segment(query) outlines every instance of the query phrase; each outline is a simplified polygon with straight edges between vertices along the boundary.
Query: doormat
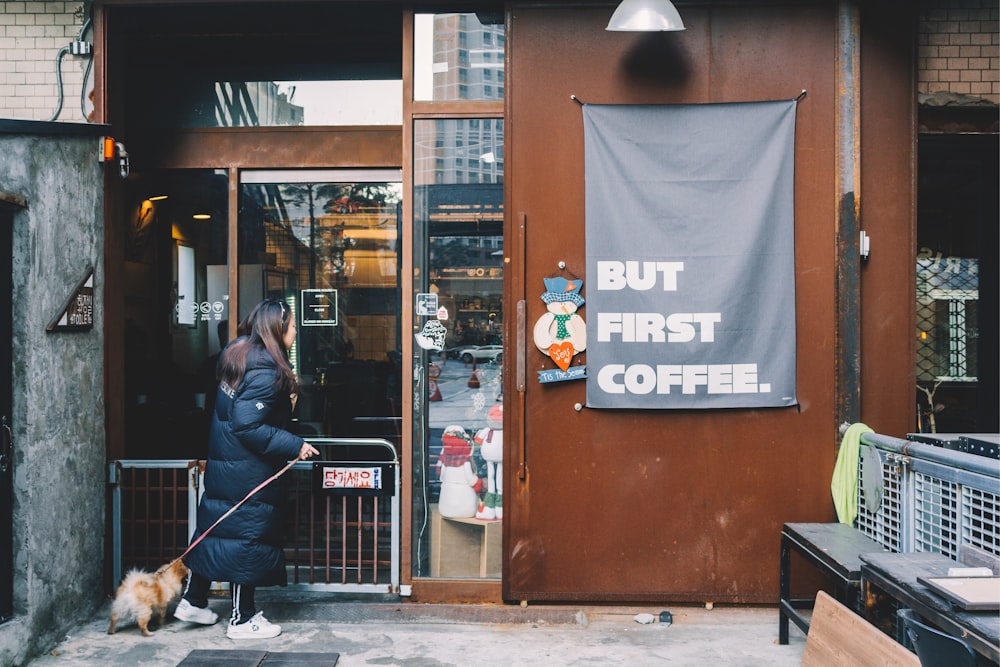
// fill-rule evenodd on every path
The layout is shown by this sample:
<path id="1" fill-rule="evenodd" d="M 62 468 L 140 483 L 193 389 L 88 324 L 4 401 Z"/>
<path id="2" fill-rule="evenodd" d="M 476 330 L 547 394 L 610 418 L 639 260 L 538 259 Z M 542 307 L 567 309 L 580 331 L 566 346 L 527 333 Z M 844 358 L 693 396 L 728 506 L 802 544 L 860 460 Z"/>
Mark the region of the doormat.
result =
<path id="1" fill-rule="evenodd" d="M 192 650 L 178 665 L 178 667 L 334 667 L 339 659 L 339 653 L 331 652 L 272 652 L 256 650 Z"/>

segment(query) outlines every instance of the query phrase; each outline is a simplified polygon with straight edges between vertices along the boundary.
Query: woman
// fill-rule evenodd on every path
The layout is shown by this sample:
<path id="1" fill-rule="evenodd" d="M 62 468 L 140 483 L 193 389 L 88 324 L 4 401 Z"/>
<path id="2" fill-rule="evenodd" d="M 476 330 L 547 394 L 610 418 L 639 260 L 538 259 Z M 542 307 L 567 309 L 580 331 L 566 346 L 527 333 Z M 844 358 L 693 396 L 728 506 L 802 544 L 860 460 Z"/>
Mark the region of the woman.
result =
<path id="1" fill-rule="evenodd" d="M 298 331 L 289 307 L 283 301 L 266 300 L 257 305 L 240 327 L 241 336 L 224 349 L 218 368 L 219 383 L 209 439 L 209 452 L 205 467 L 204 492 L 198 508 L 198 526 L 195 539 L 259 485 L 281 470 L 291 458 L 307 459 L 319 452 L 288 429 L 298 385 L 287 355 Z M 207 607 L 211 581 L 230 581 L 232 610 L 227 636 L 231 638 L 270 638 L 281 634 L 280 626 L 270 623 L 254 605 L 255 587 L 288 583 L 282 547 L 283 523 L 280 507 L 284 500 L 281 484 L 271 483 L 258 491 L 214 529 L 184 560 L 192 573 L 186 591 L 174 614 L 179 620 L 208 625 L 214 624 L 219 617 Z"/>

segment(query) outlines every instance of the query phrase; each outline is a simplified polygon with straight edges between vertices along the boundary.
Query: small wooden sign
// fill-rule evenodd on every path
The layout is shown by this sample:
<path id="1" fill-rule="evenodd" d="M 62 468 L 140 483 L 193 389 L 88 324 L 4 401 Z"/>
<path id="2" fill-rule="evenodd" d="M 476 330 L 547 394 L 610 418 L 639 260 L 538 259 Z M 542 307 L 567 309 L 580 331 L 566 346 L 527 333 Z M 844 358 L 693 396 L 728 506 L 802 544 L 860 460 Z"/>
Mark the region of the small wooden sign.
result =
<path id="1" fill-rule="evenodd" d="M 538 378 L 540 383 L 547 383 L 586 379 L 586 366 L 573 366 L 564 371 L 560 369 L 547 369 L 538 371 Z"/>
<path id="2" fill-rule="evenodd" d="M 94 317 L 94 291 L 93 268 L 88 267 L 85 277 L 78 284 L 60 310 L 60 314 L 47 325 L 46 332 L 52 332 L 88 331 L 93 329 Z"/>

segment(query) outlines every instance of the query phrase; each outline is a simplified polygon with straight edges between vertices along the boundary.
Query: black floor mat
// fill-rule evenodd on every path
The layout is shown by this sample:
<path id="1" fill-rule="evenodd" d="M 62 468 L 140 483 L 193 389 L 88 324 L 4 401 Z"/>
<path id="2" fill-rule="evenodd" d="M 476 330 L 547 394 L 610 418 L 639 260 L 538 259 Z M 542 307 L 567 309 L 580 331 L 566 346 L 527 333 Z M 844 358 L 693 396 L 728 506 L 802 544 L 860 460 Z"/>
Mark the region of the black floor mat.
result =
<path id="1" fill-rule="evenodd" d="M 178 663 L 178 667 L 334 667 L 339 659 L 339 653 L 331 652 L 272 652 L 257 650 L 192 650 L 185 659 Z"/>

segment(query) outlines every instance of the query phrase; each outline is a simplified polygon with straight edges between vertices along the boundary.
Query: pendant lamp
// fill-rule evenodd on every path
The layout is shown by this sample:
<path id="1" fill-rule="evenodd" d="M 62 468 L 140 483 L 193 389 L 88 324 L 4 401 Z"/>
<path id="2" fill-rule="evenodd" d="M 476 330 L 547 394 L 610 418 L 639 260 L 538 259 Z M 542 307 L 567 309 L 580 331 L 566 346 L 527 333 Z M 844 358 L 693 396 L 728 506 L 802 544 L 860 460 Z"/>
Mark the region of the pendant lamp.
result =
<path id="1" fill-rule="evenodd" d="M 612 16 L 606 30 L 611 31 L 679 31 L 685 29 L 682 19 L 673 4 L 670 0 L 622 0 Z"/>

